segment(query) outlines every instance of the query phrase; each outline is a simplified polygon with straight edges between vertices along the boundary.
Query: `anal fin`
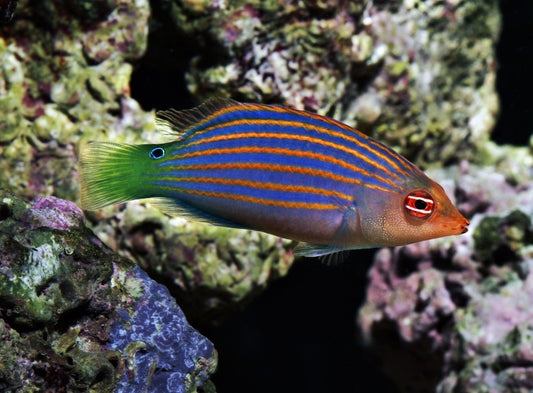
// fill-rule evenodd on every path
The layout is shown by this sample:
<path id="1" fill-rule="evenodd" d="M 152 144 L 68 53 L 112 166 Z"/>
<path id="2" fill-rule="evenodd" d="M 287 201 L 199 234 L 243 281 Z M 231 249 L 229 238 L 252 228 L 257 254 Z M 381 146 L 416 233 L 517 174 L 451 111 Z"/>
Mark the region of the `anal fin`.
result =
<path id="1" fill-rule="evenodd" d="M 188 220 L 206 223 L 213 225 L 239 229 L 250 229 L 232 221 L 212 215 L 190 205 L 178 199 L 166 198 L 154 198 L 149 200 L 159 209 L 165 213 L 174 216 L 179 216 Z"/>

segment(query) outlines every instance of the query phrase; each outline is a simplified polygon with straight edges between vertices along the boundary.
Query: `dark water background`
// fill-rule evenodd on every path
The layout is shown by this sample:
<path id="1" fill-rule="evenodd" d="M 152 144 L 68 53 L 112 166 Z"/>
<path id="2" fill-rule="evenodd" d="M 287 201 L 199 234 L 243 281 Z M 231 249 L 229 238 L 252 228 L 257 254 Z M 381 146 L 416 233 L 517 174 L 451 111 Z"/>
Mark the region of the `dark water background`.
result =
<path id="1" fill-rule="evenodd" d="M 501 108 L 499 120 L 492 134 L 492 139 L 499 143 L 508 143 L 518 145 L 527 145 L 533 132 L 533 0 L 500 0 L 500 8 L 503 15 L 502 32 L 500 41 L 497 47 L 497 57 L 499 65 L 497 76 L 496 87 L 499 95 Z"/>
<path id="2" fill-rule="evenodd" d="M 329 267 L 315 260 L 305 259 L 296 263 L 286 278 L 279 280 L 242 312 L 234 315 L 220 327 L 201 330 L 214 343 L 220 355 L 219 369 L 213 379 L 219 393 L 327 393 L 331 392 L 396 393 L 395 389 L 380 372 L 377 362 L 358 343 L 355 332 L 355 315 L 364 299 L 367 271 L 372 259 L 373 251 L 348 252 L 345 263 Z M 497 86 L 501 107 L 500 117 L 492 136 L 496 142 L 526 145 L 533 130 L 533 0 L 502 0 L 503 28 L 497 51 L 498 63 Z M 163 23 L 151 27 L 149 50 L 135 71 L 132 80 L 132 94 L 145 109 L 186 108 L 196 104 L 186 89 L 183 77 L 189 59 L 197 53 L 193 42 L 185 42 L 178 53 L 175 49 L 175 43 L 165 39 L 178 33 L 164 23 L 165 14 L 155 6 L 153 11 Z"/>

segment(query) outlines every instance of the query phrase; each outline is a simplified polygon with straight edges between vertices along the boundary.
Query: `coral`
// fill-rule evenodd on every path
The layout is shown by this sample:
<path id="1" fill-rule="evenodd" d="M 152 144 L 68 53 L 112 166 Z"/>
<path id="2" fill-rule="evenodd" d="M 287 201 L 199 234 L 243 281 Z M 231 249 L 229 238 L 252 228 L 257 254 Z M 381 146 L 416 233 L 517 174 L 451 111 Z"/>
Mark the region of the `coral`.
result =
<path id="1" fill-rule="evenodd" d="M 0 189 L 0 337 L 0 391 L 86 391 L 101 392 L 172 391 L 195 392 L 216 368 L 216 353 L 212 344 L 189 325 L 184 315 L 166 289 L 153 281 L 138 267 L 128 260 L 112 252 L 85 226 L 82 212 L 71 202 L 52 197 L 43 197 L 30 204 Z"/>
<path id="2" fill-rule="evenodd" d="M 160 2 L 167 10 L 186 39 L 194 38 L 200 46 L 199 55 L 192 59 L 187 78 L 189 89 L 196 97 L 203 98 L 215 94 L 264 103 L 273 102 L 330 115 L 380 139 L 420 165 L 455 162 L 462 158 L 473 159 L 487 141 L 498 110 L 498 100 L 494 89 L 495 77 L 494 45 L 499 33 L 500 19 L 497 1 L 436 1 L 332 1 L 328 2 L 264 1 L 254 0 L 243 6 L 241 1 L 213 2 L 183 1 Z"/>
<path id="3" fill-rule="evenodd" d="M 131 61 L 142 56 L 146 48 L 149 9 L 148 2 L 143 0 L 90 2 L 84 1 L 65 2 L 57 0 L 44 2 L 37 7 L 28 1 L 21 1 L 17 9 L 18 17 L 8 24 L 0 26 L 0 164 L 1 173 L 8 174 L 0 179 L 0 185 L 27 197 L 51 194 L 74 201 L 79 193 L 78 182 L 74 181 L 77 173 L 76 144 L 89 139 L 100 139 L 104 134 L 116 141 L 141 141 L 154 129 L 152 114 L 142 112 L 135 101 L 130 98 L 129 81 L 132 70 Z"/>
<path id="4" fill-rule="evenodd" d="M 457 238 L 444 238 L 393 249 L 383 249 L 379 251 L 369 275 L 370 279 L 366 302 L 359 312 L 358 320 L 364 341 L 373 345 L 378 353 L 386 354 L 383 359 L 385 369 L 405 391 L 414 392 L 436 391 L 441 393 L 462 391 L 475 392 L 528 392 L 533 387 L 532 355 L 529 347 L 533 320 L 529 304 L 532 295 L 533 265 L 533 180 L 531 173 L 533 158 L 526 148 L 493 148 L 493 165 L 481 168 L 463 163 L 459 166 L 432 171 L 432 178 L 445 179 L 444 185 L 456 195 L 458 208 L 472 217 L 469 233 Z M 518 169 L 522 175 L 520 183 L 515 182 Z"/>
<path id="5" fill-rule="evenodd" d="M 18 17 L 0 29 L 0 171 L 5 175 L 0 178 L 0 185 L 19 195 L 29 198 L 51 195 L 74 201 L 79 200 L 79 184 L 77 174 L 77 150 L 90 140 L 106 140 L 119 143 L 149 143 L 163 140 L 164 136 L 155 131 L 154 112 L 144 112 L 130 94 L 130 79 L 134 62 L 144 54 L 147 45 L 149 5 L 147 0 L 58 1 L 50 0 L 37 7 L 31 1 L 21 1 L 17 8 Z M 213 311 L 222 316 L 225 311 L 247 302 L 267 285 L 267 281 L 285 274 L 293 260 L 286 243 L 265 235 L 241 231 L 209 228 L 201 224 L 187 224 L 182 220 L 170 219 L 150 208 L 144 213 L 144 204 L 131 204 L 133 210 L 107 209 L 97 214 L 90 214 L 88 222 L 100 238 L 115 249 L 123 248 L 145 268 L 169 285 L 193 318 L 214 320 Z M 46 223 L 46 216 L 31 218 Z"/>

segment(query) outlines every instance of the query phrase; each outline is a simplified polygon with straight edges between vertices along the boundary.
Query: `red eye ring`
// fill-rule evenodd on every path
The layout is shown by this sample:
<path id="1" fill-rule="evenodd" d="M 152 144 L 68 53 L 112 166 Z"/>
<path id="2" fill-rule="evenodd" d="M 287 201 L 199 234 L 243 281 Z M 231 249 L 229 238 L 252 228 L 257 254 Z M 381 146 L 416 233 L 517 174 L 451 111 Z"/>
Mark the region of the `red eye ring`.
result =
<path id="1" fill-rule="evenodd" d="M 404 206 L 408 214 L 414 217 L 421 218 L 427 218 L 433 213 L 435 206 L 435 202 L 433 198 L 430 194 L 425 191 L 418 190 L 412 192 L 407 195 L 404 202 Z"/>

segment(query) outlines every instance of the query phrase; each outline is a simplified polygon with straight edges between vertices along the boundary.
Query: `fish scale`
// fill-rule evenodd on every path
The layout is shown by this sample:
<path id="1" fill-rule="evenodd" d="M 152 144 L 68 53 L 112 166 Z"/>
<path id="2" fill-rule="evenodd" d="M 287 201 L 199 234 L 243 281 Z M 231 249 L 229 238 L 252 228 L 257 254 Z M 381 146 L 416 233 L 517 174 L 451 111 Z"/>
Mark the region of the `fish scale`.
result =
<path id="1" fill-rule="evenodd" d="M 300 254 L 317 255 L 350 248 L 396 245 L 464 232 L 468 222 L 455 208 L 439 185 L 430 179 L 413 164 L 381 143 L 333 119 L 306 112 L 275 106 L 255 104 L 242 104 L 228 99 L 212 99 L 197 108 L 183 111 L 170 110 L 159 112 L 156 122 L 159 128 L 177 135 L 175 142 L 156 145 L 120 145 L 108 143 L 91 143 L 84 148 L 81 155 L 82 203 L 84 208 L 95 209 L 106 205 L 139 198 L 164 198 L 160 205 L 165 211 L 213 224 L 258 230 L 311 244 L 300 246 Z"/>

